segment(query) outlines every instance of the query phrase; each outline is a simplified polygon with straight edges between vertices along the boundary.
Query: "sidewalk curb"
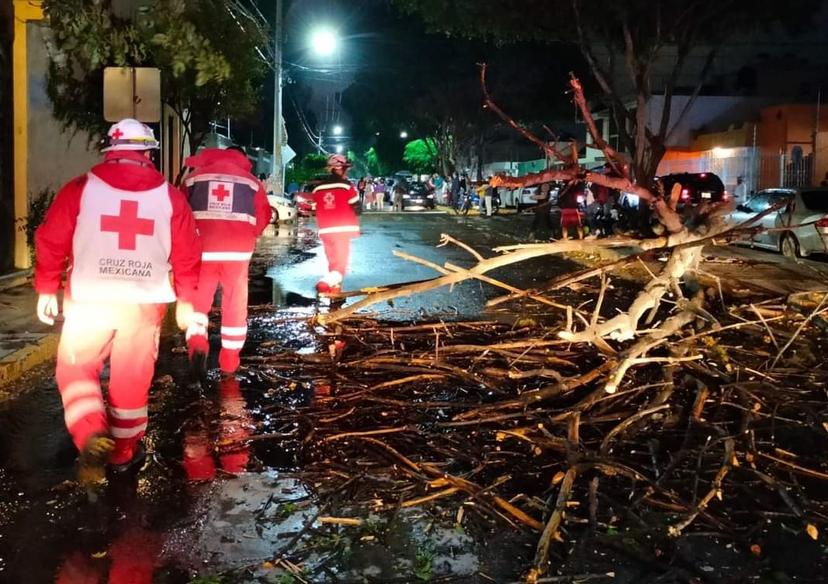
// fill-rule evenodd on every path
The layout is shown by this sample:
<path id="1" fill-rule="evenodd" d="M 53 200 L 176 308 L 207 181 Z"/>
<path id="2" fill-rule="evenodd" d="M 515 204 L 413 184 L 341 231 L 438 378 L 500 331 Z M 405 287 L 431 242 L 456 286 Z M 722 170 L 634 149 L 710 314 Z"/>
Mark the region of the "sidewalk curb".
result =
<path id="1" fill-rule="evenodd" d="M 55 357 L 56 355 L 59 337 L 59 333 L 44 333 L 22 347 L 5 356 L 0 362 L 0 388 L 18 379 L 31 369 Z"/>
<path id="2" fill-rule="evenodd" d="M 7 274 L 0 275 L 0 291 L 6 290 L 27 284 L 31 278 L 32 274 L 32 269 L 21 270 Z"/>

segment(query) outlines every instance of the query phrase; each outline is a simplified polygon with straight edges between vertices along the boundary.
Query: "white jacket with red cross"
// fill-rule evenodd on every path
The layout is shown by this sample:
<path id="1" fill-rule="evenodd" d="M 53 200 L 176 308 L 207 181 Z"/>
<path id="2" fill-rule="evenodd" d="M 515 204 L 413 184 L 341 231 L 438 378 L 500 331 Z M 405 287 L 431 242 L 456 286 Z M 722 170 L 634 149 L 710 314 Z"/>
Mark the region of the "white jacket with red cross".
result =
<path id="1" fill-rule="evenodd" d="M 203 247 L 202 262 L 226 261 L 248 261 L 252 256 L 257 238 L 270 222 L 271 211 L 263 185 L 250 172 L 252 165 L 248 158 L 240 151 L 208 148 L 186 159 L 185 165 L 194 168 L 185 181 L 189 202 L 196 220 Z"/>
<path id="2" fill-rule="evenodd" d="M 194 300 L 199 268 L 201 248 L 192 214 L 181 192 L 169 184 L 142 153 L 128 151 L 112 151 L 107 153 L 103 162 L 92 168 L 90 172 L 69 182 L 59 191 L 35 237 L 36 250 L 35 287 L 39 294 L 55 294 L 61 286 L 62 272 L 67 270 L 67 296 L 76 301 L 95 303 L 166 304 L 178 298 L 190 302 Z"/>
<path id="3" fill-rule="evenodd" d="M 314 188 L 313 193 L 316 204 L 316 216 L 319 235 L 336 234 L 348 234 L 354 237 L 359 235 L 359 222 L 352 206 L 359 200 L 358 192 L 352 184 L 345 178 L 334 175 L 330 175 L 322 180 L 320 184 Z"/>

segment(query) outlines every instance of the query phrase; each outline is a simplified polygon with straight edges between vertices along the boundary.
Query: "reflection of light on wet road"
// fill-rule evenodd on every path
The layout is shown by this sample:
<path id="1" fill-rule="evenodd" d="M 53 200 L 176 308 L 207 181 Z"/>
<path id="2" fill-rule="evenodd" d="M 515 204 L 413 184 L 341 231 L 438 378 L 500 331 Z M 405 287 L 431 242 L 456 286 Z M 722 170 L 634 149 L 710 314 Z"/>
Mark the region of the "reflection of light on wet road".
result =
<path id="1" fill-rule="evenodd" d="M 433 278 L 438 275 L 434 270 L 392 255 L 395 249 L 440 265 L 449 262 L 462 266 L 470 266 L 475 262 L 468 253 L 454 246 L 438 248 L 441 233 L 448 233 L 474 247 L 485 256 L 492 256 L 491 247 L 520 241 L 525 230 L 523 218 L 509 217 L 491 219 L 479 218 L 460 218 L 448 215 L 417 214 L 401 215 L 362 215 L 362 235 L 352 241 L 349 269 L 343 289 L 348 290 Z M 450 317 L 471 317 L 483 308 L 486 296 L 482 285 L 476 281 L 467 281 L 457 285 L 451 290 L 447 287 L 410 297 L 395 299 L 393 308 L 385 304 L 373 307 L 373 311 L 381 311 L 388 317 L 414 318 L 438 314 Z M 274 265 L 267 270 L 267 276 L 273 279 L 278 291 L 275 295 L 284 301 L 287 294 L 292 293 L 308 298 L 315 297 L 315 284 L 327 268 L 323 247 L 318 244 L 306 249 L 307 260 Z"/>

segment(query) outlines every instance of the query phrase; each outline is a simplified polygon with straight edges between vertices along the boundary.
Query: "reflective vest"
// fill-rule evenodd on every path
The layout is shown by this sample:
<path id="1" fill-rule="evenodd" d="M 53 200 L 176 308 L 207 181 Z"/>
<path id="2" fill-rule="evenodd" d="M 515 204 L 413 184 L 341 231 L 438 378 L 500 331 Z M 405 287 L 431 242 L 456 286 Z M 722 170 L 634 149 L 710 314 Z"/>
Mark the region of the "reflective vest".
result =
<path id="1" fill-rule="evenodd" d="M 248 261 L 252 256 L 257 235 L 255 197 L 261 186 L 258 182 L 245 177 L 227 174 L 213 173 L 191 175 L 184 183 L 187 188 L 188 200 L 201 233 L 203 246 L 202 261 Z"/>
<path id="2" fill-rule="evenodd" d="M 81 196 L 80 207 L 73 239 L 70 285 L 71 296 L 74 300 L 86 302 L 93 301 L 140 304 L 174 302 L 176 297 L 170 281 L 171 224 L 172 210 L 168 182 L 147 191 L 125 191 L 111 186 L 90 171 Z"/>

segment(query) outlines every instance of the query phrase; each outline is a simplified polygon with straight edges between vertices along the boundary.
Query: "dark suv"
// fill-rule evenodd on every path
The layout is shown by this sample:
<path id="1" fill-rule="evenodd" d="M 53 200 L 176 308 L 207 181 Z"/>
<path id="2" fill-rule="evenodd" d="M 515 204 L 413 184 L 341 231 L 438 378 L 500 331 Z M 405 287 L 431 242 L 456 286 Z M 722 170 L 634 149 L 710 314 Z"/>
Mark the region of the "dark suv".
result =
<path id="1" fill-rule="evenodd" d="M 726 200 L 728 195 L 720 178 L 715 173 L 708 172 L 704 173 L 679 173 L 666 175 L 656 178 L 663 186 L 665 197 L 669 198 L 673 187 L 675 183 L 680 183 L 682 187 L 677 207 L 694 207 L 704 203 L 712 202 L 714 203 Z"/>

